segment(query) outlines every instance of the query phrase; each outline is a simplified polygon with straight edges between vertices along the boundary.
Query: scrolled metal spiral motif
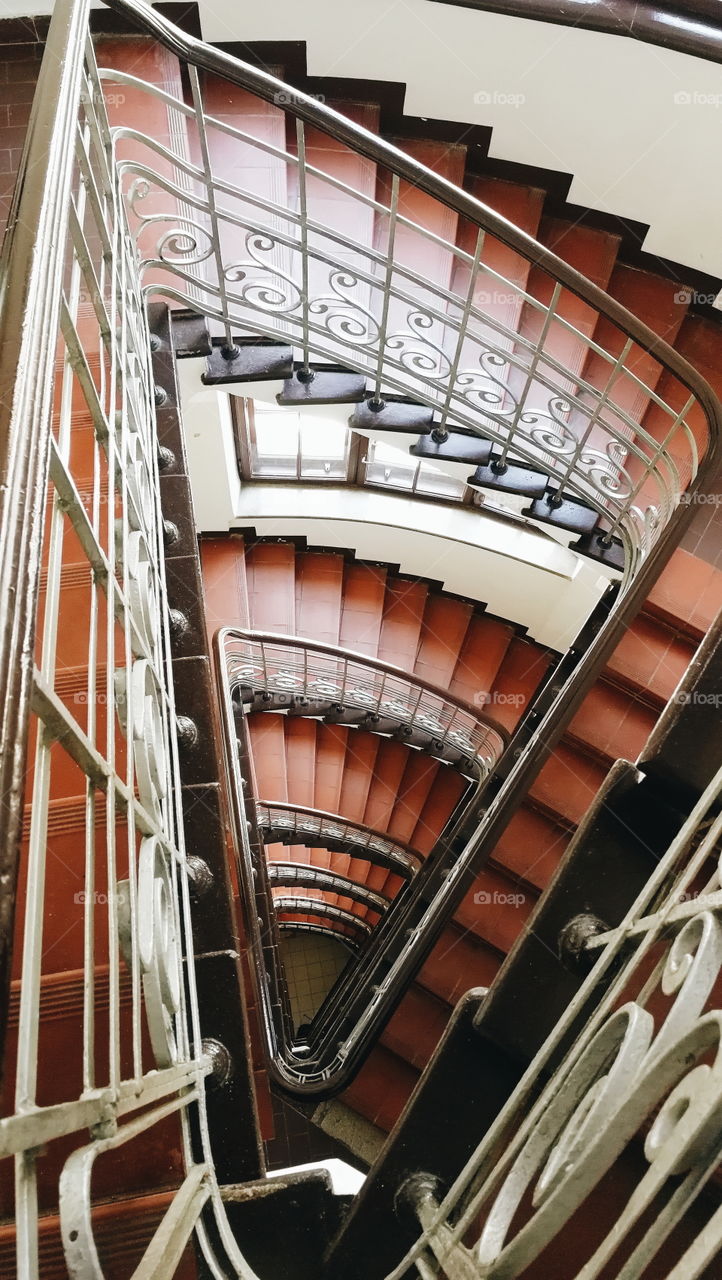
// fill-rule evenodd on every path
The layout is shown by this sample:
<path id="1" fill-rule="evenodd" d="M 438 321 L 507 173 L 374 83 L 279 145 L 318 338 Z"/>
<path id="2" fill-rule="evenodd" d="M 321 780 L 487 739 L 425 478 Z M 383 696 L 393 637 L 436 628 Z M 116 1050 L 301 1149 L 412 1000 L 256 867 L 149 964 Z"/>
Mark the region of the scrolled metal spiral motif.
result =
<path id="1" fill-rule="evenodd" d="M 658 983 L 661 995 L 676 997 L 656 1032 L 652 1012 L 632 1000 L 609 1016 L 562 1080 L 485 1213 L 485 1224 L 473 1253 L 481 1277 L 517 1277 L 562 1229 L 650 1117 L 654 1117 L 643 1146 L 649 1168 L 639 1182 L 624 1219 L 628 1230 L 667 1179 L 691 1173 L 698 1163 L 705 1161 L 722 1137 L 722 1011 L 703 1012 L 722 968 L 722 926 L 714 914 L 705 910 L 686 922 L 670 948 Z M 586 1280 L 598 1276 L 613 1246 L 605 1239 L 580 1274 Z M 523 1199 L 530 1194 L 534 1213 L 515 1233 L 511 1228 Z"/>

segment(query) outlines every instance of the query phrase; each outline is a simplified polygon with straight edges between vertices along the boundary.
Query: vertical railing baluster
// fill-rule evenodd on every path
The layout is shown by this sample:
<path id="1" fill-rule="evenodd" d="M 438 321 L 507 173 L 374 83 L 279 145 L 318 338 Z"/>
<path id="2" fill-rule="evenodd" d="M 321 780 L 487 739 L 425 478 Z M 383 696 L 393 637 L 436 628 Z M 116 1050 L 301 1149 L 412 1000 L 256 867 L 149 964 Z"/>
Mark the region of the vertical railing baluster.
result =
<path id="1" fill-rule="evenodd" d="M 454 354 L 447 377 L 447 387 L 439 421 L 432 430 L 431 437 L 435 443 L 442 443 L 449 437 L 447 423 L 460 363 L 466 338 L 469 319 L 473 304 L 481 257 L 485 240 L 485 231 L 481 227 L 477 234 L 474 255 L 470 270 L 470 278 L 463 310 L 459 323 L 457 340 Z"/>
<path id="2" fill-rule="evenodd" d="M 211 239 L 218 280 L 218 287 L 221 304 L 225 342 L 221 354 L 230 362 L 238 356 L 239 350 L 234 339 L 226 282 L 221 233 L 221 221 L 218 213 L 215 182 L 202 97 L 197 68 L 191 64 L 187 64 L 186 69 L 189 76 L 207 194 L 208 210 L 211 227 Z"/>
<path id="3" fill-rule="evenodd" d="M 368 408 L 374 412 L 381 412 L 385 406 L 381 393 L 384 375 L 385 355 L 391 300 L 393 275 L 395 262 L 395 249 L 400 185 L 398 175 L 393 174 L 388 212 L 388 229 L 386 251 L 385 274 L 383 288 L 381 314 L 378 333 L 378 351 L 373 392 L 367 403 Z"/>
<path id="4" fill-rule="evenodd" d="M 299 209 L 300 229 L 301 277 L 302 331 L 302 365 L 296 372 L 297 379 L 303 383 L 310 383 L 315 375 L 310 363 L 310 324 L 309 319 L 310 293 L 310 279 L 308 241 L 307 172 L 305 138 L 305 128 L 302 119 L 297 119 L 296 124 L 296 133 L 298 164 Z"/>
<path id="5" fill-rule="evenodd" d="M 508 456 L 510 451 L 514 446 L 514 434 L 524 413 L 524 406 L 535 377 L 536 371 L 544 353 L 544 345 L 555 314 L 562 289 L 561 283 L 556 282 L 553 289 L 552 297 L 547 308 L 542 330 L 536 343 L 534 353 L 528 369 L 524 387 L 518 399 L 519 412 L 514 421 L 509 428 L 506 439 L 498 455 L 491 463 L 493 470 L 501 474 L 506 470 L 508 463 Z"/>
<path id="6" fill-rule="evenodd" d="M 596 402 L 593 413 L 589 417 L 583 434 L 578 441 L 560 477 L 554 477 L 554 491 L 550 498 L 551 503 L 561 501 L 564 488 L 568 482 L 581 458 L 584 449 L 595 427 L 599 421 L 602 410 L 607 405 L 612 389 L 620 371 L 624 368 L 626 359 L 633 345 L 632 340 L 628 339 L 613 366 L 604 388 Z"/>

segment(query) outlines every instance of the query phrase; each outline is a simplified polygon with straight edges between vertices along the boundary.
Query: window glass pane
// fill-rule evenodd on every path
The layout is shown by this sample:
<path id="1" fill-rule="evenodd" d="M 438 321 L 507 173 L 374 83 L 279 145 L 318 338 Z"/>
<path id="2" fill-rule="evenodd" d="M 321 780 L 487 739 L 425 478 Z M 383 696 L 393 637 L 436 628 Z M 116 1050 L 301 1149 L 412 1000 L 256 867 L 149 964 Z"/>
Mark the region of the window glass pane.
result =
<path id="1" fill-rule="evenodd" d="M 345 458 L 347 453 L 349 432 L 348 428 L 339 424 L 319 420 L 308 422 L 305 418 L 301 428 L 301 449 L 303 460 L 310 459 L 340 460 Z"/>
<path id="2" fill-rule="evenodd" d="M 265 411 L 255 413 L 255 430 L 257 454 L 259 458 L 296 455 L 298 451 L 299 428 L 298 423 L 298 413 L 281 414 Z"/>
<path id="3" fill-rule="evenodd" d="M 422 463 L 420 467 L 416 487 L 416 492 L 459 500 L 463 498 L 466 486 L 464 481 L 443 471 L 439 468 Z"/>

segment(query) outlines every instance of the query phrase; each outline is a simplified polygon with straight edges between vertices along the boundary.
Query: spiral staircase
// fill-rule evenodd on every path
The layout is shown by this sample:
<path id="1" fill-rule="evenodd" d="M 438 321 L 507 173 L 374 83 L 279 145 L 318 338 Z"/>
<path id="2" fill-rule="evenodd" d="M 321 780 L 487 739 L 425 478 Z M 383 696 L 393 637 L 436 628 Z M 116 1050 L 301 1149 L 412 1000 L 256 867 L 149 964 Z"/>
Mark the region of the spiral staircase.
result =
<path id="1" fill-rule="evenodd" d="M 0 73 L 8 102 L 8 167 L 21 177 L 8 217 L 0 362 L 12 394 L 4 406 L 3 581 L 11 609 L 0 652 L 5 712 L 1 959 L 8 983 L 0 1153 L 0 1191 L 0 1273 L 22 1277 L 423 1277 L 705 1277 L 717 1275 L 719 1106 L 713 1039 L 718 883 L 721 546 L 716 487 L 722 333 L 716 311 L 693 306 L 695 281 L 631 247 L 621 222 L 565 205 L 549 175 L 492 160 L 456 125 L 405 118 L 393 86 L 308 78 L 297 45 L 204 46 L 195 8 L 117 0 L 107 11 L 67 2 L 52 19 L 7 28 Z M 315 513 L 290 530 L 268 498 L 275 480 L 253 472 L 253 418 L 234 408 L 241 506 L 197 527 L 192 500 L 214 483 L 202 451 L 214 428 L 186 394 L 189 385 L 244 404 L 279 403 L 309 422 L 322 407 L 359 465 L 332 480 L 337 499 L 378 492 L 367 463 L 380 443 L 414 470 L 417 504 L 519 533 L 569 566 L 566 576 L 539 573 L 536 600 L 513 598 L 513 553 L 485 559 L 461 592 L 415 566 L 401 541 L 380 559 L 344 542 L 324 509 L 330 481 L 315 480 Z M 306 1149 L 373 1167 L 352 1203 L 319 1171 L 267 1175 Z M 562 602 L 574 579 L 587 600 L 578 636 L 563 644 Z M 22 136 L 46 36 L 49 46 L 23 157 Z M 646 1162 L 670 1178 L 669 1199 L 656 1203 Z M 302 464 L 277 490 L 292 510 Z M 696 1061 L 697 1095 L 681 1072 Z M 631 1031 L 616 1032 L 623 997 Z M 280 1127 L 295 1132 L 277 1157 Z"/>

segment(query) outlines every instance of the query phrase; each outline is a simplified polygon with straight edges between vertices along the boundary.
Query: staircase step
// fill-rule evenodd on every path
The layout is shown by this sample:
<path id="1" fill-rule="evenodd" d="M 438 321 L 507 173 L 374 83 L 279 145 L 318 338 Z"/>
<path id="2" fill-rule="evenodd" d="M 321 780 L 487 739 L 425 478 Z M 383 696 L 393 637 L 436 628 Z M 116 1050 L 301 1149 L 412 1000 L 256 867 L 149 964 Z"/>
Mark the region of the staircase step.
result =
<path id="1" fill-rule="evenodd" d="M 206 317 L 187 309 L 179 309 L 172 312 L 172 332 L 175 354 L 178 359 L 210 356 L 212 351 L 212 344 Z"/>
<path id="2" fill-rule="evenodd" d="M 374 400 L 370 397 L 358 405 L 349 419 L 349 427 L 359 431 L 382 430 L 414 434 L 430 432 L 433 424 L 433 410 L 412 402 L 385 399 L 381 400 L 382 408 L 375 410 L 372 406 Z"/>
<path id="3" fill-rule="evenodd" d="M 285 379 L 291 376 L 293 368 L 293 349 L 284 343 L 261 340 L 235 338 L 237 354 L 230 358 L 224 354 L 226 340 L 215 338 L 213 342 L 212 350 L 207 359 L 207 370 L 202 376 L 202 382 L 206 385 L 218 385 L 234 383 L 269 381 Z"/>
<path id="4" fill-rule="evenodd" d="M 613 537 L 607 545 L 603 531 L 596 529 L 589 533 L 582 535 L 577 542 L 570 544 L 570 548 L 608 567 L 624 571 L 625 557 L 623 545 L 621 540 Z"/>
<path id="5" fill-rule="evenodd" d="M 600 519 L 598 512 L 579 501 L 569 498 L 565 494 L 558 501 L 552 491 L 534 501 L 522 514 L 555 526 L 583 535 L 592 533 Z"/>
<path id="6" fill-rule="evenodd" d="M 546 491 L 548 480 L 547 474 L 524 464 L 514 463 L 507 463 L 503 471 L 495 469 L 493 454 L 491 460 L 487 465 L 478 466 L 475 472 L 468 478 L 467 483 L 471 485 L 533 498 L 541 498 Z"/>
<path id="7" fill-rule="evenodd" d="M 480 466 L 484 466 L 489 462 L 492 452 L 492 443 L 477 436 L 450 431 L 443 442 L 436 442 L 430 434 L 421 438 L 409 451 L 411 455 L 419 458 Z"/>
<path id="8" fill-rule="evenodd" d="M 339 636 L 339 642 L 341 646 L 374 658 L 378 655 L 380 635 L 385 601 L 387 569 L 380 565 L 351 562 L 345 566 Z"/>
<path id="9" fill-rule="evenodd" d="M 312 381 L 303 381 L 296 375 L 287 377 L 283 384 L 283 388 L 276 398 L 279 405 L 320 405 L 353 403 L 362 401 L 366 391 L 366 380 L 364 376 L 340 369 L 327 368 L 322 371 L 314 370 Z"/>

